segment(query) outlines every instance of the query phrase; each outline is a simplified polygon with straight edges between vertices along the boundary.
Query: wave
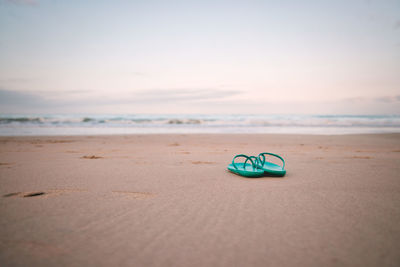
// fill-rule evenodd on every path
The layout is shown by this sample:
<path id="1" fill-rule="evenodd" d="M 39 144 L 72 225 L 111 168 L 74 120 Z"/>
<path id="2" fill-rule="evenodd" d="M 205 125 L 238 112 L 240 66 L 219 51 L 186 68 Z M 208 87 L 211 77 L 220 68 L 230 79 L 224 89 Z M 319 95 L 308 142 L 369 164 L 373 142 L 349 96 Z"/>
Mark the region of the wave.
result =
<path id="1" fill-rule="evenodd" d="M 60 127 L 127 127 L 400 127 L 400 115 L 127 115 L 121 116 L 107 115 L 85 116 L 64 116 L 60 115 L 42 116 L 12 116 L 0 115 L 0 126 L 23 126 Z"/>
<path id="2" fill-rule="evenodd" d="M 172 120 L 168 120 L 168 124 L 202 124 L 202 121 L 197 119 L 189 119 L 185 120 L 175 119 L 170 119 Z"/>
<path id="3" fill-rule="evenodd" d="M 4 124 L 7 123 L 12 123 L 16 122 L 21 123 L 25 123 L 29 122 L 34 123 L 40 123 L 42 122 L 42 118 L 35 118 L 23 117 L 11 118 L 5 117 L 7 118 L 0 118 L 0 123 Z"/>

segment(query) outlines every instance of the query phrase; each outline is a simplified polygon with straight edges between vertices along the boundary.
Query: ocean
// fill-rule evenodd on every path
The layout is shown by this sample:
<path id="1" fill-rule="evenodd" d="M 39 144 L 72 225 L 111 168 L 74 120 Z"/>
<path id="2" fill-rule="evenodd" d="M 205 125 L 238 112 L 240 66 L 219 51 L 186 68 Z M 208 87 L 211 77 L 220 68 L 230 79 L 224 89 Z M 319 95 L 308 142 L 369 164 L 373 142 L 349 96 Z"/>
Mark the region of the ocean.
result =
<path id="1" fill-rule="evenodd" d="M 31 136 L 54 135 L 97 135 L 130 134 L 189 133 L 264 133 L 287 134 L 314 134 L 331 135 L 373 133 L 400 133 L 400 115 L 233 115 L 178 115 L 145 115 L 141 114 L 121 115 L 91 115 L 87 114 L 79 115 L 11 115 L 1 114 L 0 119 L 0 136 Z"/>

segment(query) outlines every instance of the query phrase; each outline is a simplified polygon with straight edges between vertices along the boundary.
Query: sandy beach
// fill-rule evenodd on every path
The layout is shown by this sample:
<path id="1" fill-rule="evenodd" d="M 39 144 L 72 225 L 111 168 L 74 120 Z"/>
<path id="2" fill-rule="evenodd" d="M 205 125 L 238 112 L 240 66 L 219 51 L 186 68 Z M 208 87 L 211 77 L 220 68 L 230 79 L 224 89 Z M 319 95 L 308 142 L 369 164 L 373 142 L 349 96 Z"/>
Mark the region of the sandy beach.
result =
<path id="1" fill-rule="evenodd" d="M 0 266 L 400 266 L 400 134 L 323 136 L 313 135 L 166 135 L 151 135 L 52 137 L 0 137 Z M 256 155 L 261 152 L 278 153 L 286 159 L 287 175 L 283 178 L 246 179 L 229 172 L 225 169 L 235 154 Z"/>

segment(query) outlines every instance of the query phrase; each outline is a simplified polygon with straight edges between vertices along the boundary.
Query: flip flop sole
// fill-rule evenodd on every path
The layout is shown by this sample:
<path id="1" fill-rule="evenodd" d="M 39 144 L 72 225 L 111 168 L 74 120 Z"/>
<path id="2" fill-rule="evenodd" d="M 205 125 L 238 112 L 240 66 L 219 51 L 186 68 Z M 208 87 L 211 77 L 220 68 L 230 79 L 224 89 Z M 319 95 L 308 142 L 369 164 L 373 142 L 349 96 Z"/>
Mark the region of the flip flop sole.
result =
<path id="1" fill-rule="evenodd" d="M 255 178 L 262 177 L 264 174 L 264 170 L 260 169 L 257 169 L 257 168 L 253 170 L 253 168 L 251 164 L 237 163 L 236 164 L 236 169 L 231 163 L 230 166 L 229 164 L 227 169 L 232 172 L 241 176 Z"/>
<path id="2" fill-rule="evenodd" d="M 282 177 L 286 174 L 286 170 L 285 170 L 280 166 L 276 164 L 269 162 L 265 162 L 263 166 L 259 165 L 257 166 L 258 168 L 263 170 L 267 175 L 278 176 L 278 177 Z"/>

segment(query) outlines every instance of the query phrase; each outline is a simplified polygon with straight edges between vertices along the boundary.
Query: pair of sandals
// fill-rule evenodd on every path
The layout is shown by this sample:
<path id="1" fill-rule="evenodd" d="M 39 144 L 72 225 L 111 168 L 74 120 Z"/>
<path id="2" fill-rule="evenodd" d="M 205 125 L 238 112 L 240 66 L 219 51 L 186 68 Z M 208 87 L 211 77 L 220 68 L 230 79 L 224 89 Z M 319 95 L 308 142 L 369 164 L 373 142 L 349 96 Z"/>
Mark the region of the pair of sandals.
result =
<path id="1" fill-rule="evenodd" d="M 231 164 L 228 165 L 228 170 L 236 174 L 246 177 L 250 177 L 254 178 L 259 177 L 266 176 L 283 177 L 286 173 L 285 167 L 285 163 L 284 159 L 280 156 L 276 154 L 265 152 L 258 154 L 258 157 L 252 156 L 248 156 L 243 154 L 239 154 L 234 157 Z M 266 161 L 266 155 L 274 156 L 282 161 L 282 166 Z M 246 158 L 245 163 L 235 163 L 235 159 L 239 158 L 241 157 Z M 250 163 L 246 162 L 250 161 Z"/>

